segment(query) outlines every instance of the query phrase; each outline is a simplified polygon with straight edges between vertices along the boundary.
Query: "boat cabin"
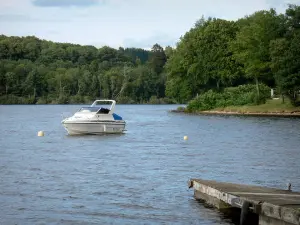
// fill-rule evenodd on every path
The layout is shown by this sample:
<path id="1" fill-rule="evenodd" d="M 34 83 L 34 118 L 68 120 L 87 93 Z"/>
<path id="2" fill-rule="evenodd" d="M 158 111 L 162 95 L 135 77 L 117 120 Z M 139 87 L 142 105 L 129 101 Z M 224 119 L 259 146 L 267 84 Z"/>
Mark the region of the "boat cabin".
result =
<path id="1" fill-rule="evenodd" d="M 82 107 L 78 112 L 88 113 L 105 114 L 113 114 L 114 109 L 116 102 L 113 100 L 95 100 L 92 105 L 88 107 Z"/>

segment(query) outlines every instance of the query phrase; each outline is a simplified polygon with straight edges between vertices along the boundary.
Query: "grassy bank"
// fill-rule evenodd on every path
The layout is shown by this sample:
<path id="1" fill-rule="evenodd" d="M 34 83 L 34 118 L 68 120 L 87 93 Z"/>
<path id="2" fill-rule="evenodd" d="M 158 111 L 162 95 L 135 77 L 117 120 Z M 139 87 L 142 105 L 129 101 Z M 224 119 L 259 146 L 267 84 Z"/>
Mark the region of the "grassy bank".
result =
<path id="1" fill-rule="evenodd" d="M 231 106 L 223 108 L 217 108 L 209 111 L 229 112 L 244 113 L 296 113 L 300 113 L 300 107 L 296 107 L 292 106 L 288 100 L 285 100 L 285 104 L 284 102 L 283 104 L 281 99 L 274 99 L 270 100 L 266 100 L 268 101 L 264 104 L 258 105 L 253 105 L 235 106 Z"/>
<path id="2" fill-rule="evenodd" d="M 300 107 L 296 107 L 292 106 L 288 100 L 286 98 L 285 103 L 282 103 L 282 99 L 273 99 L 271 100 L 267 100 L 265 104 L 255 105 L 232 106 L 230 106 L 222 108 L 217 108 L 209 110 L 201 110 L 195 111 L 192 113 L 201 114 L 222 114 L 226 115 L 230 114 L 237 115 L 266 115 L 287 116 L 299 116 L 300 118 Z M 181 107 L 176 110 L 173 111 L 177 112 L 188 112 L 185 108 Z"/>

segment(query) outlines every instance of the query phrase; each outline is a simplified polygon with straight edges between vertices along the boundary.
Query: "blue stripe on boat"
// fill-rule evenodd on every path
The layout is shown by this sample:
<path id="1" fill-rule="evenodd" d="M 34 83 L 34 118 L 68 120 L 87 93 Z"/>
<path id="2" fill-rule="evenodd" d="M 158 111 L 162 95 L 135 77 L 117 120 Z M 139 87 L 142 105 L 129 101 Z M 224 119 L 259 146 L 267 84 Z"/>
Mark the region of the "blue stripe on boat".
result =
<path id="1" fill-rule="evenodd" d="M 122 120 L 122 117 L 114 113 L 112 114 L 114 119 L 115 120 Z"/>

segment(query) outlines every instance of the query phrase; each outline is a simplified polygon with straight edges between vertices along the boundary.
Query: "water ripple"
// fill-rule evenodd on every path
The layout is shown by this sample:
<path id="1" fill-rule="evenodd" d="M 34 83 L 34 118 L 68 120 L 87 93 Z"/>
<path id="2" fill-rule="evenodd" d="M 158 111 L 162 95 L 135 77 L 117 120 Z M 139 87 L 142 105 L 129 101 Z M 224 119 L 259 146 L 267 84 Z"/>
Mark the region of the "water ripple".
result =
<path id="1" fill-rule="evenodd" d="M 61 112 L 74 112 L 79 106 L 38 105 L 40 106 L 1 106 L 0 123 L 0 178 L 0 224 L 147 224 L 233 224 L 230 220 L 216 210 L 210 208 L 194 200 L 192 190 L 187 189 L 187 181 L 191 178 L 213 179 L 224 181 L 267 186 L 286 189 L 286 183 L 291 182 L 294 190 L 300 190 L 299 170 L 300 120 L 283 118 L 270 118 L 227 116 L 197 116 L 173 114 L 167 111 L 178 106 L 119 105 L 117 110 L 127 121 L 127 133 L 120 135 L 78 136 L 68 136 L 60 124 Z M 36 137 L 39 130 L 45 130 L 45 137 Z M 188 141 L 183 140 L 184 134 L 189 137 Z"/>

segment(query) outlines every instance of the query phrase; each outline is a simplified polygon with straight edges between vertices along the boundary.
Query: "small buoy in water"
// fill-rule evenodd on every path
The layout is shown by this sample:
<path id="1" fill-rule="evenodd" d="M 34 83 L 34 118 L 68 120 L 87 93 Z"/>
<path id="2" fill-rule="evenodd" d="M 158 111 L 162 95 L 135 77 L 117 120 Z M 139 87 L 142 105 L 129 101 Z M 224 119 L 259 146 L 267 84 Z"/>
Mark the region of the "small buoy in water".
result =
<path id="1" fill-rule="evenodd" d="M 39 131 L 38 134 L 39 137 L 44 136 L 44 132 L 43 131 Z"/>
<path id="2" fill-rule="evenodd" d="M 184 136 L 184 140 L 188 140 L 188 137 L 186 136 Z"/>

